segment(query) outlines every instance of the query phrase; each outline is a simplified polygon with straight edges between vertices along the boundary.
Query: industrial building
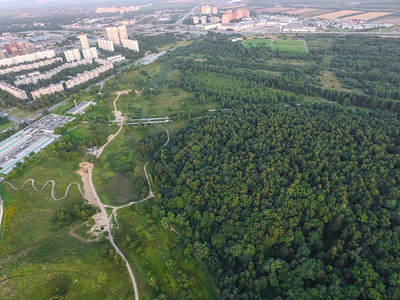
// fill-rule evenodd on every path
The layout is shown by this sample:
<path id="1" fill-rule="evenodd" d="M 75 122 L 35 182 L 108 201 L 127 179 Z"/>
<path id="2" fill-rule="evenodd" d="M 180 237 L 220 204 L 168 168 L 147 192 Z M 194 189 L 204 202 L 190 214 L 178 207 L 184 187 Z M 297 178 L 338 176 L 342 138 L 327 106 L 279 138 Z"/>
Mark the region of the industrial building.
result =
<path id="1" fill-rule="evenodd" d="M 92 101 L 82 101 L 82 102 L 75 106 L 66 112 L 76 115 L 74 114 L 84 114 L 87 108 L 92 105 L 94 106 L 98 104 Z"/>
<path id="2" fill-rule="evenodd" d="M 63 125 L 75 119 L 74 117 L 69 117 L 51 114 L 49 114 L 31 125 L 0 142 L 0 174 L 9 174 L 16 166 L 17 162 L 24 163 L 24 158 L 37 153 L 61 136 L 53 134 L 55 128 Z"/>

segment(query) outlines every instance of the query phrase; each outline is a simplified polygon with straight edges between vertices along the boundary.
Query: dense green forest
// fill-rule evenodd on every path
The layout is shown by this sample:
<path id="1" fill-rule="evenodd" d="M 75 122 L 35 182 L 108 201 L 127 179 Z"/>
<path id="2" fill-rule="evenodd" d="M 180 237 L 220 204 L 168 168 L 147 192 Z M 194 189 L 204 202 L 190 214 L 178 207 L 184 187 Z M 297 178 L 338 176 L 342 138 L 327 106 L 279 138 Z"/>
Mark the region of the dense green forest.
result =
<path id="1" fill-rule="evenodd" d="M 357 79 L 358 83 L 368 80 L 369 86 L 386 82 L 395 89 L 399 86 L 392 76 L 396 69 L 397 40 L 355 36 L 342 38 L 344 47 L 350 48 L 358 41 L 392 54 L 376 62 L 371 51 L 362 47 L 352 54 L 332 46 L 306 54 L 272 51 L 266 47 L 248 49 L 223 37 L 210 35 L 170 54 L 162 60 L 183 72 L 181 78 L 174 83 L 194 93 L 198 102 L 216 101 L 221 107 L 231 109 L 218 111 L 212 117 L 191 121 L 156 157 L 154 183 L 159 186 L 162 198 L 159 208 L 164 217 L 162 223 L 166 229 L 171 224 L 185 237 L 186 249 L 194 249 L 209 269 L 216 282 L 221 299 L 400 299 L 399 235 L 400 225 L 400 137 L 400 126 L 397 116 L 398 102 L 392 93 L 389 100 L 371 89 L 362 93 L 324 89 L 318 79 L 325 68 L 343 74 L 343 78 Z M 271 59 L 303 60 L 309 63 L 294 67 L 267 63 Z M 375 71 L 386 76 L 355 75 L 368 62 Z M 322 102 L 306 103 L 301 101 L 308 95 L 314 95 L 342 103 Z M 281 73 L 280 77 L 264 71 L 273 68 Z M 331 56 L 332 65 L 326 65 L 326 55 Z M 350 62 L 340 67 L 341 57 Z"/>

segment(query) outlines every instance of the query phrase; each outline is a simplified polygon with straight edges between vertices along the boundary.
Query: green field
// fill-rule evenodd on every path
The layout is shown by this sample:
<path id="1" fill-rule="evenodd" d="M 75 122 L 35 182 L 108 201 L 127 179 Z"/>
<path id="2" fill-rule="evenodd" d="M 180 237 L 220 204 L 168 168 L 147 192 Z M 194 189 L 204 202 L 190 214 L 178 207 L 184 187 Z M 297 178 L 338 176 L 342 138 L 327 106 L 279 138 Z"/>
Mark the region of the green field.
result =
<path id="1" fill-rule="evenodd" d="M 304 53 L 306 52 L 304 41 L 298 40 L 285 40 L 281 39 L 277 40 L 267 39 L 260 39 L 254 38 L 256 39 L 248 39 L 242 43 L 244 46 L 249 48 L 250 47 L 267 46 L 271 48 L 272 50 L 289 51 L 294 51 Z"/>

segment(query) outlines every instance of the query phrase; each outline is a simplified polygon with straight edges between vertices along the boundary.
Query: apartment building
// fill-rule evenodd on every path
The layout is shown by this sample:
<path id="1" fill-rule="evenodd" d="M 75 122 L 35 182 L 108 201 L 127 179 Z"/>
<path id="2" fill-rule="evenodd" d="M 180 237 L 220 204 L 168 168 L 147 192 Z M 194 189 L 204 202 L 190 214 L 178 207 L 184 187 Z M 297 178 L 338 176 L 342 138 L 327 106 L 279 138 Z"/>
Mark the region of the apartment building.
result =
<path id="1" fill-rule="evenodd" d="M 64 90 L 63 84 L 61 83 L 56 83 L 58 84 L 53 84 L 47 87 L 42 88 L 31 92 L 33 99 L 35 99 L 39 98 L 44 95 L 47 95 L 62 91 Z"/>
<path id="2" fill-rule="evenodd" d="M 62 59 L 59 57 L 55 57 L 57 58 L 53 58 L 45 60 L 44 60 L 29 64 L 25 64 L 11 67 L 4 69 L 0 69 L 0 75 L 2 75 L 10 73 L 19 72 L 32 69 L 37 69 L 37 68 L 45 66 L 50 65 L 56 62 L 62 62 Z"/>
<path id="3" fill-rule="evenodd" d="M 88 49 L 90 48 L 87 36 L 85 34 L 81 33 L 82 34 L 76 37 L 79 39 L 80 39 L 81 44 L 83 51 L 84 49 Z"/>
<path id="4" fill-rule="evenodd" d="M 64 51 L 64 52 L 66 59 L 67 62 L 76 61 L 74 60 L 79 60 L 81 59 L 81 55 L 79 50 L 77 49 L 72 49 L 74 50 L 70 50 Z"/>
<path id="5" fill-rule="evenodd" d="M 47 51 L 42 51 L 24 55 L 17 56 L 9 58 L 6 58 L 0 59 L 0 66 L 10 66 L 28 62 L 31 62 L 44 59 L 52 58 L 56 56 L 54 50 L 45 50 Z"/>
<path id="6" fill-rule="evenodd" d="M 81 52 L 83 52 L 83 54 L 85 60 L 98 58 L 98 56 L 97 49 L 94 47 L 90 47 L 92 48 L 85 49 Z"/>
<path id="7" fill-rule="evenodd" d="M 119 32 L 117 27 L 106 27 L 106 31 L 108 39 L 112 41 L 114 45 L 119 45 L 120 43 Z"/>
<path id="8" fill-rule="evenodd" d="M 97 40 L 98 46 L 99 48 L 105 50 L 113 52 L 114 50 L 114 45 L 112 41 L 103 39 L 99 39 Z"/>
<path id="9" fill-rule="evenodd" d="M 105 72 L 111 69 L 113 69 L 113 64 L 104 60 L 98 59 L 95 61 L 103 65 L 91 71 L 86 72 L 82 74 L 80 74 L 73 78 L 65 82 L 66 89 L 70 89 L 74 87 L 84 83 L 99 76 L 100 74 Z"/>
<path id="10" fill-rule="evenodd" d="M 134 51 L 139 52 L 139 48 L 138 41 L 136 40 L 122 39 L 121 42 L 122 42 L 122 46 L 129 49 Z"/>
<path id="11" fill-rule="evenodd" d="M 118 29 L 119 38 L 120 40 L 124 39 L 128 39 L 128 36 L 126 26 L 119 26 Z"/>
<path id="12" fill-rule="evenodd" d="M 20 99 L 26 99 L 28 98 L 26 92 L 23 90 L 13 86 L 5 82 L 0 82 L 0 89 L 5 91 Z"/>

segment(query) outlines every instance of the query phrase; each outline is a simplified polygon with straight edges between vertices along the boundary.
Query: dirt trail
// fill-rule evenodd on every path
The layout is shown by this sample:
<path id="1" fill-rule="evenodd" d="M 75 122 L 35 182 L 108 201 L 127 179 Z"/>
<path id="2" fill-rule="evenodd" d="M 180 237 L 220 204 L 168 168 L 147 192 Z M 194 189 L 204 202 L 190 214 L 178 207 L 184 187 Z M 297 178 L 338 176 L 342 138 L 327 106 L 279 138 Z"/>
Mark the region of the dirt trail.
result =
<path id="1" fill-rule="evenodd" d="M 107 140 L 106 144 L 99 148 L 96 158 L 99 158 L 103 151 L 106 146 L 120 133 L 123 127 L 123 124 L 125 120 L 125 118 L 122 114 L 121 111 L 118 111 L 116 104 L 117 101 L 120 96 L 120 95 L 127 94 L 132 90 L 124 90 L 126 91 L 121 91 L 117 92 L 117 96 L 114 101 L 113 103 L 114 109 L 113 113 L 115 117 L 116 123 L 119 127 L 118 131 L 114 135 L 110 135 Z"/>
<path id="2" fill-rule="evenodd" d="M 87 222 L 84 223 L 79 225 L 71 229 L 69 232 L 70 235 L 76 238 L 82 242 L 87 243 L 94 242 L 98 242 L 99 240 L 99 238 L 97 237 L 91 240 L 85 239 L 75 233 L 74 230 L 84 225 L 86 226 L 89 223 Z"/>
<path id="3" fill-rule="evenodd" d="M 11 183 L 7 182 L 4 183 L 8 184 L 12 189 L 16 190 L 20 190 L 29 182 L 31 182 L 32 188 L 36 191 L 40 191 L 44 189 L 50 182 L 52 186 L 51 191 L 51 196 L 53 200 L 58 201 L 65 199 L 68 195 L 69 190 L 72 185 L 77 185 L 78 188 L 81 194 L 84 196 L 84 194 L 82 191 L 80 184 L 76 182 L 73 182 L 68 185 L 64 196 L 60 198 L 57 198 L 54 196 L 55 182 L 54 180 L 50 180 L 46 181 L 44 185 L 40 188 L 36 188 L 34 184 L 35 184 L 35 180 L 33 179 L 28 179 L 19 187 L 14 187 Z"/>

